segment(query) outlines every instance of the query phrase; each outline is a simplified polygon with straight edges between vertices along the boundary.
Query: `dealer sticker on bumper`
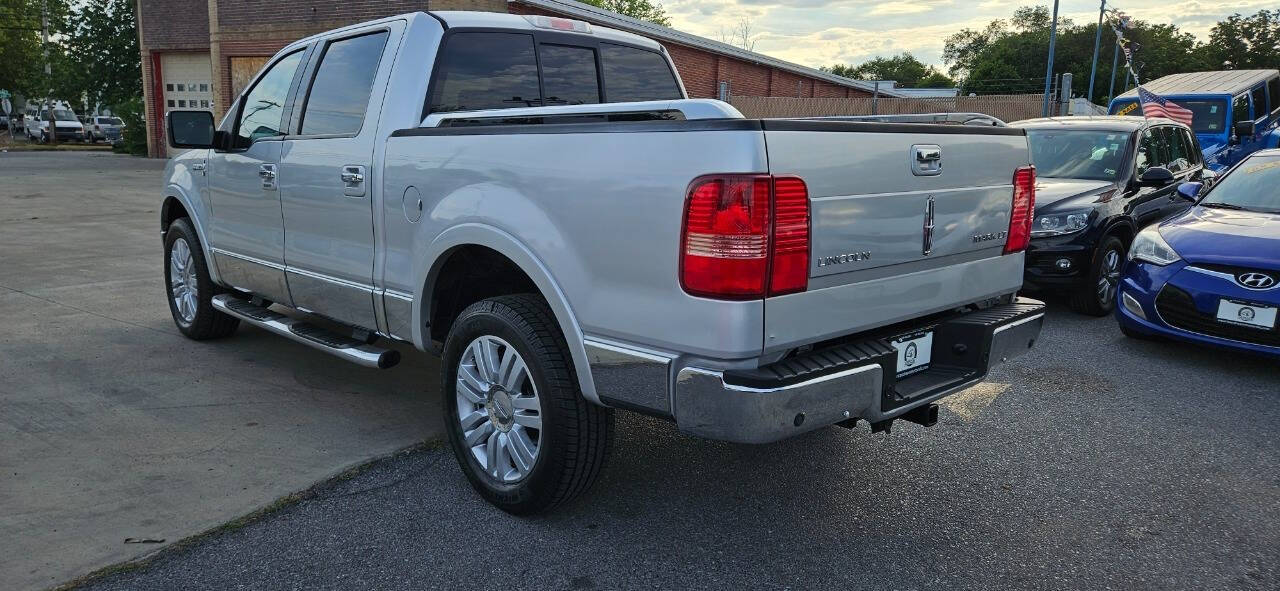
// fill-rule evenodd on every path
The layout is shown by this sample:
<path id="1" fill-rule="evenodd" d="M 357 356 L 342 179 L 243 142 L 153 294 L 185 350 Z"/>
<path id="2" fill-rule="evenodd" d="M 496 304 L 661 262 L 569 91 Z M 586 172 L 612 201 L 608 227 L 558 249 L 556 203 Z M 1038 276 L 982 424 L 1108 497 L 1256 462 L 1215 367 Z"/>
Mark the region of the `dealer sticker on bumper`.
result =
<path id="1" fill-rule="evenodd" d="M 924 331 L 896 338 L 889 343 L 897 350 L 897 360 L 896 369 L 898 379 L 928 369 L 931 359 L 933 331 Z"/>
<path id="2" fill-rule="evenodd" d="M 1216 318 L 1221 322 L 1250 326 L 1262 329 L 1269 329 L 1275 326 L 1277 315 L 1277 308 L 1273 307 L 1255 305 L 1226 299 L 1221 299 Z"/>

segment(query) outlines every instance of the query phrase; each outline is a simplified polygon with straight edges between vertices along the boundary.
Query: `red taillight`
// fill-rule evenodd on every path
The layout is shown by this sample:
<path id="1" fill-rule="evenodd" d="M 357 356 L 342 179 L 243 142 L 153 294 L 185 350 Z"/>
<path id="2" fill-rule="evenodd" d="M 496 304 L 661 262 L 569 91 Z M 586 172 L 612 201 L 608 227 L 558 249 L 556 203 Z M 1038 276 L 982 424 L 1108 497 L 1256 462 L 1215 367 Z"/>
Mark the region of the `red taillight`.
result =
<path id="1" fill-rule="evenodd" d="M 807 288 L 809 269 L 809 204 L 806 184 L 798 177 L 779 177 L 774 179 L 774 227 L 769 295 L 780 295 L 803 291 Z"/>
<path id="2" fill-rule="evenodd" d="M 1035 167 L 1029 165 L 1018 168 L 1015 172 L 1013 179 L 1013 193 L 1011 213 L 1007 239 L 1003 253 L 1010 254 L 1020 252 L 1028 247 L 1034 215 L 1035 187 Z"/>
<path id="3" fill-rule="evenodd" d="M 691 186 L 686 207 L 681 250 L 681 280 L 685 291 L 691 294 L 722 299 L 749 299 L 804 290 L 807 286 L 808 266 L 808 204 L 807 191 L 801 179 L 790 177 L 775 179 L 767 175 L 721 175 L 697 179 Z"/>

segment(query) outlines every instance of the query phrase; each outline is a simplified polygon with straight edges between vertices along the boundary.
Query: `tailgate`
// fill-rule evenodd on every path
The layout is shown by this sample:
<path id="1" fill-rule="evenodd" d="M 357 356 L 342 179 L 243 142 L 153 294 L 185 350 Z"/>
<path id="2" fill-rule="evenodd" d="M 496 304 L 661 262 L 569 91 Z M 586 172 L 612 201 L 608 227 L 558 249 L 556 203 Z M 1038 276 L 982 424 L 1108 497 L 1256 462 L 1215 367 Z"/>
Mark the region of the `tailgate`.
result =
<path id="1" fill-rule="evenodd" d="M 1001 257 L 1009 224 L 1014 169 L 1030 163 L 1024 131 L 1014 128 L 847 122 L 766 120 L 764 124 L 770 171 L 774 175 L 797 175 L 806 182 L 811 200 L 810 282 L 808 291 L 766 300 L 766 350 L 853 333 L 1015 291 L 1022 281 L 1022 255 Z"/>

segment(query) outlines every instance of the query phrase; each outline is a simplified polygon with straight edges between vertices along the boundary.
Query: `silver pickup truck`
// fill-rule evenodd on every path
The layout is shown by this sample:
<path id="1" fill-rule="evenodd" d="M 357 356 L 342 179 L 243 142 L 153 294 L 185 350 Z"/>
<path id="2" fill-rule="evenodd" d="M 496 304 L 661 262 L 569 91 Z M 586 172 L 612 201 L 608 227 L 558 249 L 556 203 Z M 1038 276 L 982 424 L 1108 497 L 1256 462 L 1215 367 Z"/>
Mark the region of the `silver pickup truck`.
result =
<path id="1" fill-rule="evenodd" d="M 1011 128 L 801 120 L 748 120 L 724 102 L 688 99 L 666 51 L 652 40 L 567 19 L 486 13 L 413 13 L 352 26 L 294 42 L 267 63 L 218 124 L 205 112 L 169 112 L 167 130 L 171 146 L 189 149 L 166 167 L 161 220 L 171 312 L 181 332 L 194 339 L 226 337 L 244 322 L 368 367 L 387 368 L 400 360 L 389 339 L 441 355 L 446 430 L 463 472 L 486 499 L 511 513 L 536 513 L 580 494 L 599 474 L 613 438 L 613 408 L 670 418 L 685 433 L 735 442 L 766 443 L 835 424 L 850 427 L 862 419 L 881 432 L 899 418 L 930 426 L 937 419 L 935 400 L 981 381 L 992 365 L 1026 351 L 1040 334 L 1043 304 L 1018 297 L 1034 202 L 1034 176 L 1024 131 Z"/>

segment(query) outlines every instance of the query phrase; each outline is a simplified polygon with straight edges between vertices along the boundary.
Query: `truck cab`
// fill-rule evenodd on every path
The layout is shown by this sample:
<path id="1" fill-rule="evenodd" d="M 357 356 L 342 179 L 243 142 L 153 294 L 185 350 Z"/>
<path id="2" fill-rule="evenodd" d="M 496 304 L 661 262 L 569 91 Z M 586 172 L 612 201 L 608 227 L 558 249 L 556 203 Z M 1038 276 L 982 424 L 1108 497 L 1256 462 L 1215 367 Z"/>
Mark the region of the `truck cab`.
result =
<path id="1" fill-rule="evenodd" d="M 1201 146 L 1205 162 L 1214 172 L 1225 170 L 1257 150 L 1278 147 L 1280 140 L 1280 70 L 1243 70 L 1183 73 L 1163 77 L 1143 85 L 1147 90 L 1191 111 L 1193 115 L 1192 127 Z M 1114 98 L 1108 112 L 1113 115 L 1143 115 L 1135 89 Z"/>

